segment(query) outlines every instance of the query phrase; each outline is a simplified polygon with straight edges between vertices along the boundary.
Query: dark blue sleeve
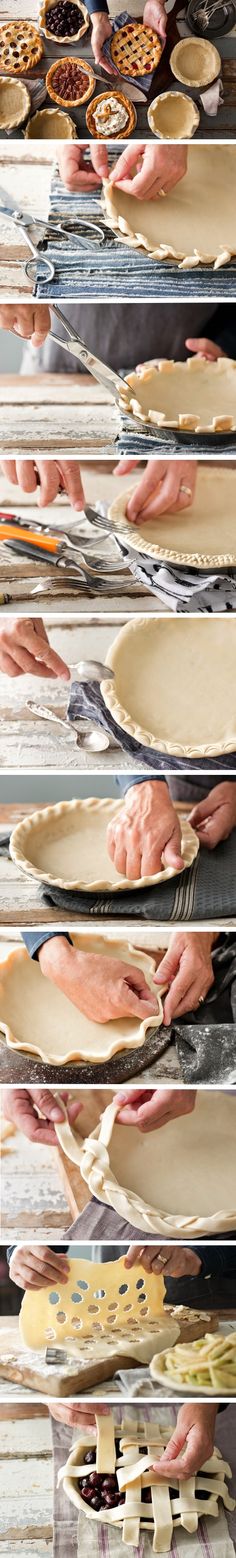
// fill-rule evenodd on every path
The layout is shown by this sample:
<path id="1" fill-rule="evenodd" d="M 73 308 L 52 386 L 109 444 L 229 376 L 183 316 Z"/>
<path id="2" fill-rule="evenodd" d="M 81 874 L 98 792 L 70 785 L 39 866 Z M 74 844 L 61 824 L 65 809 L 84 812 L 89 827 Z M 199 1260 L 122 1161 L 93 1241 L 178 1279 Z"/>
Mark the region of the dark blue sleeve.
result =
<path id="1" fill-rule="evenodd" d="M 236 305 L 233 303 L 217 307 L 214 317 L 209 326 L 209 338 L 217 344 L 229 357 L 236 358 Z"/>
<path id="2" fill-rule="evenodd" d="M 202 1275 L 206 1276 L 236 1278 L 236 1250 L 234 1245 L 230 1246 L 214 1245 L 207 1246 L 191 1245 L 192 1249 L 201 1260 L 202 1270 Z"/>
<path id="3" fill-rule="evenodd" d="M 147 774 L 141 777 L 139 776 L 133 775 L 128 778 L 124 775 L 118 775 L 116 780 L 119 789 L 122 794 L 126 794 L 130 787 L 133 787 L 134 785 L 147 783 L 150 778 L 152 782 L 159 783 L 166 783 L 165 777 L 164 775 L 158 776 L 154 774 Z"/>
<path id="4" fill-rule="evenodd" d="M 55 935 L 64 935 L 71 945 L 71 936 L 65 931 L 55 931 L 45 932 L 42 927 L 40 931 L 22 932 L 22 939 L 31 957 L 34 958 L 37 954 L 41 946 L 47 941 L 55 937 Z"/>
<path id="5" fill-rule="evenodd" d="M 87 0 L 87 9 L 91 17 L 94 12 L 102 12 L 109 16 L 107 0 Z"/>

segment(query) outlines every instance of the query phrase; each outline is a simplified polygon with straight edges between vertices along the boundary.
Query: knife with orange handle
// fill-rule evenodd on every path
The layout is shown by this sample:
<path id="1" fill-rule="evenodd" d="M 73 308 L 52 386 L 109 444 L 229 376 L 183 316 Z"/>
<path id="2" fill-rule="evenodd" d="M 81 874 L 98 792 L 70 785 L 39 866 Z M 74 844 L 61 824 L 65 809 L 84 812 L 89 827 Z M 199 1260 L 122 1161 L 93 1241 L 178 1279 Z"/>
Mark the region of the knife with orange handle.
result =
<path id="1" fill-rule="evenodd" d="M 60 536 L 49 534 L 45 531 L 34 531 L 8 516 L 4 517 L 4 523 L 0 513 L 0 542 L 3 541 L 15 551 L 20 552 L 27 556 L 51 562 L 63 568 L 72 562 L 78 566 L 82 560 L 76 548 L 76 554 L 72 544 L 70 549 L 68 543 Z"/>

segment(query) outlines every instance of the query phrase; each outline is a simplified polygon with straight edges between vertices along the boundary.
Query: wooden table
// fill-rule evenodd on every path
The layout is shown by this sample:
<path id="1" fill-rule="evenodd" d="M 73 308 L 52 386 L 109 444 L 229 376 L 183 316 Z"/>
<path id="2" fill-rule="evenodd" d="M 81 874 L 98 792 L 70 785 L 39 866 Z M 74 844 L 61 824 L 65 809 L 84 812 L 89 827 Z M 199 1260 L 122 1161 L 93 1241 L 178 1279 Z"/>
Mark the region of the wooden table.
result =
<path id="1" fill-rule="evenodd" d="M 83 460 L 89 454 L 94 457 L 106 458 L 110 455 L 114 460 L 116 453 L 116 441 L 120 433 L 121 421 L 119 410 L 109 394 L 91 379 L 91 375 L 41 374 L 30 377 L 4 374 L 0 376 L 0 456 L 26 454 L 35 458 L 50 455 L 69 458 L 73 453 Z"/>
<path id="2" fill-rule="evenodd" d="M 53 1490 L 51 1425 L 49 1416 L 40 1405 L 23 1408 L 12 1404 L 9 1409 L 1 1407 L 0 1493 L 1 1499 L 1 1554 L 3 1558 L 27 1558 L 40 1558 L 47 1553 L 47 1558 L 52 1558 L 53 1546 L 52 1494 Z"/>
<path id="3" fill-rule="evenodd" d="M 197 132 L 197 139 L 226 139 L 235 138 L 236 120 L 236 27 L 232 33 L 223 38 L 213 40 L 219 48 L 222 62 L 222 73 L 224 100 L 215 117 L 209 116 L 203 108 L 199 98 L 200 122 Z M 152 100 L 158 93 L 171 89 L 176 89 L 177 84 L 172 75 L 169 64 L 170 54 L 180 35 L 178 24 L 178 16 L 183 14 L 180 0 L 175 0 L 172 11 L 167 5 L 168 15 L 168 26 L 167 43 L 157 71 L 152 79 L 148 101 Z M 95 68 L 89 32 L 79 41 L 79 45 L 55 46 L 49 39 L 44 39 L 44 56 L 30 78 L 25 78 L 28 85 L 34 87 L 35 79 L 42 82 L 42 96 L 44 79 L 50 65 L 55 58 L 60 59 L 65 53 L 78 54 L 82 57 L 86 66 L 86 60 Z M 9 0 L 5 0 L 1 20 L 28 18 L 38 24 L 39 9 L 38 0 Z M 147 119 L 147 100 L 137 103 L 137 124 L 134 134 L 135 138 L 152 138 Z M 77 133 L 80 140 L 89 138 L 86 123 L 86 104 L 72 114 L 77 126 Z M 103 82 L 96 81 L 96 96 L 105 89 Z M 112 14 L 122 9 L 122 4 L 114 7 L 111 3 L 109 8 Z M 130 14 L 135 15 L 135 2 L 127 6 Z M 116 83 L 125 89 L 124 77 L 117 79 Z M 44 102 L 50 103 L 50 99 L 45 96 Z M 22 130 L 18 135 L 24 135 Z"/>
<path id="4" fill-rule="evenodd" d="M 9 598 L 9 604 L 4 605 L 4 613 L 15 614 L 16 605 L 22 606 L 24 611 L 40 615 L 46 604 L 55 612 L 65 613 L 78 604 L 80 615 L 92 610 L 104 613 L 112 611 L 118 612 L 126 610 L 134 613 L 145 610 L 145 614 L 155 609 L 155 614 L 163 609 L 157 598 L 135 583 L 128 569 L 123 567 L 121 575 L 114 574 L 114 591 L 104 585 L 104 594 L 96 594 L 96 587 L 88 593 L 85 586 L 80 581 L 72 588 L 66 581 L 64 575 L 50 563 L 35 562 L 6 548 L 5 544 L 0 542 L 0 591 Z M 30 494 L 14 487 L 0 471 L 0 510 L 20 516 L 27 524 L 40 522 L 44 526 L 58 527 L 58 533 L 76 530 L 79 535 L 83 524 L 83 516 L 72 509 L 66 495 L 57 498 L 51 506 L 38 510 L 37 493 Z M 97 501 L 108 506 L 121 490 L 121 480 L 113 474 L 112 464 L 99 459 L 99 463 L 80 466 L 86 501 L 94 507 Z M 97 554 L 117 559 L 117 551 L 107 538 L 105 547 L 98 532 Z M 125 488 L 133 484 L 133 476 L 124 478 Z M 35 586 L 39 586 L 39 593 L 33 594 Z"/>
<path id="5" fill-rule="evenodd" d="M 2 1242 L 8 1245 L 17 1242 L 45 1241 L 54 1243 L 66 1239 L 68 1231 L 74 1217 L 90 1200 L 90 1192 L 82 1178 L 60 1149 L 32 1143 L 24 1134 L 18 1131 L 9 1144 L 9 1151 L 2 1157 L 2 1205 L 0 1234 Z M 81 1133 L 84 1137 L 96 1126 L 102 1110 L 113 1095 L 113 1090 L 96 1088 L 92 1090 L 79 1088 L 79 1098 L 83 1105 L 81 1117 Z"/>
<path id="6" fill-rule="evenodd" d="M 39 1402 L 39 1392 L 33 1389 L 1 1376 L 0 1381 L 0 1419 L 2 1405 L 7 1398 L 10 1406 L 14 1407 L 14 1403 L 18 1402 L 31 1405 Z M 22 1343 L 19 1347 L 19 1331 L 17 1318 L 12 1316 L 4 1315 L 1 1320 L 0 1329 L 0 1357 L 7 1350 L 19 1359 L 22 1352 Z M 96 1386 L 92 1385 L 87 1389 L 83 1389 L 82 1400 L 90 1398 L 99 1399 L 119 1399 L 126 1400 L 127 1396 L 124 1392 L 124 1386 L 116 1372 L 116 1375 Z M 145 1384 L 145 1394 L 147 1398 L 153 1397 L 157 1401 L 169 1399 L 169 1388 L 151 1380 L 149 1368 L 144 1366 L 140 1383 L 140 1398 L 137 1392 L 136 1401 L 143 1398 Z M 222 1334 L 226 1334 L 228 1321 L 232 1327 L 232 1321 L 236 1323 L 236 1309 L 214 1311 L 217 1316 L 218 1324 Z M 32 1367 L 32 1356 L 30 1351 L 25 1361 Z"/>
<path id="7" fill-rule="evenodd" d="M 3 145 L 0 138 L 0 185 L 4 188 L 23 210 L 42 219 L 48 216 L 51 179 L 53 163 L 53 151 L 36 143 L 31 151 L 14 141 Z M 0 298 L 27 300 L 32 296 L 32 284 L 25 274 L 25 261 L 30 258 L 30 252 L 23 235 L 7 217 L 2 217 L 0 208 Z"/>

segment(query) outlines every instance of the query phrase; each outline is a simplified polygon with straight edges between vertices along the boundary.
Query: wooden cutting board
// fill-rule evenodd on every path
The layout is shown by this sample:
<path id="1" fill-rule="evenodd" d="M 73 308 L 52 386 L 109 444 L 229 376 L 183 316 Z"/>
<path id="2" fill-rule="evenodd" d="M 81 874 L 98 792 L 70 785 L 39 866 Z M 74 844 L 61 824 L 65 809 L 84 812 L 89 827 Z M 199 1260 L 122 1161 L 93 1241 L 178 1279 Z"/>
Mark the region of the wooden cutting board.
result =
<path id="1" fill-rule="evenodd" d="M 116 1350 L 114 1336 L 114 1350 L 107 1351 L 104 1337 L 104 1357 L 88 1359 L 86 1354 L 84 1361 L 80 1358 L 78 1362 L 68 1356 L 65 1362 L 53 1366 L 48 1364 L 42 1351 L 34 1352 L 23 1348 L 19 1337 L 17 1320 L 16 1325 L 8 1331 L 0 1333 L 0 1378 L 7 1379 L 24 1387 L 48 1396 L 61 1398 L 76 1395 L 89 1390 L 112 1378 L 118 1370 L 137 1367 L 137 1360 L 125 1352 L 125 1341 L 123 1352 Z M 180 1328 L 179 1341 L 193 1341 L 204 1333 L 206 1326 L 205 1321 L 192 1321 L 191 1316 L 181 1324 L 181 1318 L 177 1317 Z M 211 1314 L 207 1323 L 207 1330 L 218 1330 L 218 1314 Z M 170 1308 L 167 1312 L 167 1317 L 174 1318 L 174 1312 Z"/>

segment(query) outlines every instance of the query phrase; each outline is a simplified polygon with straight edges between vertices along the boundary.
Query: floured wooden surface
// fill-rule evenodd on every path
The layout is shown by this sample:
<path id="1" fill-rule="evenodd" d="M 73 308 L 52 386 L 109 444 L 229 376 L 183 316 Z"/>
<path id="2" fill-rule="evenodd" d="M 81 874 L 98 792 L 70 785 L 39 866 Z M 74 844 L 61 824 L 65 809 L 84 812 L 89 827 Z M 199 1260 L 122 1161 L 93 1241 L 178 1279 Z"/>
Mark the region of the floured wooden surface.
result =
<path id="1" fill-rule="evenodd" d="M 24 211 L 43 220 L 48 217 L 50 201 L 50 191 L 53 161 L 53 156 L 39 159 L 39 155 L 23 155 L 21 146 L 12 143 L 0 151 L 0 184 Z M 24 237 L 23 230 L 18 230 L 10 219 L 1 215 L 0 208 L 0 293 L 7 299 L 28 297 L 32 296 L 32 284 L 25 274 L 25 261 L 30 258 L 30 251 Z"/>
<path id="2" fill-rule="evenodd" d="M 41 1558 L 41 1554 L 47 1554 L 47 1558 L 51 1558 L 53 1551 L 53 1533 L 52 1500 L 53 1478 L 51 1428 L 49 1417 L 36 1416 L 18 1420 L 14 1415 L 18 1408 L 12 1407 L 13 1418 L 1 1424 L 0 1485 L 1 1511 L 1 1528 L 0 1549 L 2 1558 L 26 1558 Z"/>
<path id="3" fill-rule="evenodd" d="M 116 454 L 116 442 L 120 429 L 120 415 L 117 407 L 105 390 L 92 382 L 90 376 L 54 375 L 47 374 L 23 378 L 12 375 L 0 375 L 0 456 L 7 453 L 17 454 L 26 452 L 35 456 L 54 454 L 70 457 L 72 451 L 85 458 L 88 451 L 95 456 L 98 452 L 105 457 Z"/>

